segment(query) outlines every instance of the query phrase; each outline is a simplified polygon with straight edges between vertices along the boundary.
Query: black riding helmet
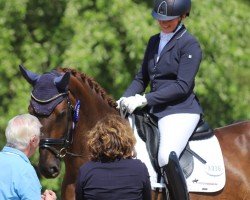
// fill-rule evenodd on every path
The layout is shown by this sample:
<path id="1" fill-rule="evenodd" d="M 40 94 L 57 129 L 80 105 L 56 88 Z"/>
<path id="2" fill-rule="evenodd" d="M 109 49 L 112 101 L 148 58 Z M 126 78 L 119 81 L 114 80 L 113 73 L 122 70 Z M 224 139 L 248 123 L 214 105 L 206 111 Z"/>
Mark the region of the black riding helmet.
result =
<path id="1" fill-rule="evenodd" d="M 152 12 L 152 16 L 157 20 L 167 21 L 170 20 L 174 19 L 186 14 L 188 17 L 191 7 L 191 0 L 155 0 L 154 4 L 154 8 Z"/>

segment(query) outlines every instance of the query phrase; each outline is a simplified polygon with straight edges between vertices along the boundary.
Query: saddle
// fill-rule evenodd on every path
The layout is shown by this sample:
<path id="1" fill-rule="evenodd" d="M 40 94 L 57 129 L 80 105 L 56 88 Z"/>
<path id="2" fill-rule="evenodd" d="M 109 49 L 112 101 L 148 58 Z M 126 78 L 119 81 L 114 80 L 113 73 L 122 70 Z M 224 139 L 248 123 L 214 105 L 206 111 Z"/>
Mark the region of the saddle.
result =
<path id="1" fill-rule="evenodd" d="M 146 147 L 153 167 L 158 174 L 162 174 L 158 162 L 158 152 L 159 148 L 160 134 L 158 128 L 157 117 L 151 114 L 145 108 L 140 110 L 136 110 L 132 115 L 134 119 L 138 134 L 141 139 L 146 143 Z M 179 160 L 185 176 L 186 178 L 190 176 L 193 170 L 194 163 L 193 156 L 196 156 L 200 161 L 205 163 L 205 161 L 189 148 L 188 144 L 183 151 L 181 155 Z M 200 140 L 208 139 L 214 135 L 213 130 L 209 126 L 207 122 L 206 123 L 202 117 L 197 126 L 189 140 L 189 141 Z"/>

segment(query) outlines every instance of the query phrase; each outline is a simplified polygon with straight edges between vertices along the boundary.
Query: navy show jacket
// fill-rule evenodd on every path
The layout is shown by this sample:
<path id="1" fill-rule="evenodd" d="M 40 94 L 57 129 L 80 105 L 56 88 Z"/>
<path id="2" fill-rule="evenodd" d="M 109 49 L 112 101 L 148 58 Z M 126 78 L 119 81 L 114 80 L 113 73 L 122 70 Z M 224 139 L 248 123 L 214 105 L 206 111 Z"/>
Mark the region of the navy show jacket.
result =
<path id="1" fill-rule="evenodd" d="M 158 48 L 160 40 L 160 34 L 156 34 L 150 38 L 147 46 L 141 68 L 128 88 L 125 92 L 123 96 L 126 97 L 132 96 L 136 94 L 142 94 L 145 90 L 149 83 L 151 91 L 145 95 L 149 106 L 152 108 L 151 113 L 160 118 L 170 114 L 179 113 L 195 113 L 200 114 L 202 113 L 202 109 L 193 91 L 195 83 L 195 77 L 198 71 L 202 57 L 202 52 L 199 44 L 195 37 L 188 33 L 187 30 L 183 24 L 182 26 L 164 47 L 157 61 L 158 52 Z"/>

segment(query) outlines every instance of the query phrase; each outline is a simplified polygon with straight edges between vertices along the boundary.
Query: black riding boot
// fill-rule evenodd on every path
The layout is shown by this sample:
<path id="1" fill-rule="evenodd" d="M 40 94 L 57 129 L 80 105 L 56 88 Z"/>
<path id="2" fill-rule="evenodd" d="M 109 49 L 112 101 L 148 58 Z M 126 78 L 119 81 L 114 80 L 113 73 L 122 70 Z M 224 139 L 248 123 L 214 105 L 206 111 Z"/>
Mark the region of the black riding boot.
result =
<path id="1" fill-rule="evenodd" d="M 188 190 L 187 189 L 186 180 L 184 176 L 183 172 L 180 166 L 178 158 L 175 152 L 173 151 L 172 151 L 169 156 L 169 163 L 161 168 L 163 168 L 163 174 L 164 180 L 169 190 L 171 198 L 172 196 L 171 200 L 188 200 L 189 198 Z"/>

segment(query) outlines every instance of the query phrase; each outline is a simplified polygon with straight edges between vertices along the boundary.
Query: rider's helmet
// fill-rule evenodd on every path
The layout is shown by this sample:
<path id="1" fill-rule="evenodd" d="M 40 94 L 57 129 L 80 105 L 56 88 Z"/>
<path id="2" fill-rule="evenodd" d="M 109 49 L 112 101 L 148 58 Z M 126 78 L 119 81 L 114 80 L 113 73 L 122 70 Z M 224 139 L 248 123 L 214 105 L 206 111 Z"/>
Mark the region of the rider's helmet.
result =
<path id="1" fill-rule="evenodd" d="M 177 18 L 180 16 L 184 15 L 188 16 L 191 8 L 191 0 L 155 0 L 154 4 L 154 8 L 152 12 L 152 16 L 157 20 L 167 21 L 170 20 Z"/>

